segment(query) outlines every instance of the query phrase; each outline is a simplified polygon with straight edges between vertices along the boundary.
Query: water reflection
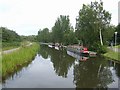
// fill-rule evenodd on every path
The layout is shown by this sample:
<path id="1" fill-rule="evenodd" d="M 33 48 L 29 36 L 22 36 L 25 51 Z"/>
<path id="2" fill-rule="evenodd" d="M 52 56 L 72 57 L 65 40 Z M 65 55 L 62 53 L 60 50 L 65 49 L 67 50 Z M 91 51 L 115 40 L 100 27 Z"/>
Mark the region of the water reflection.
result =
<path id="1" fill-rule="evenodd" d="M 22 87 L 43 88 L 54 88 L 52 87 L 61 88 L 84 88 L 117 88 L 118 86 L 118 79 L 120 82 L 120 64 L 114 63 L 116 62 L 109 61 L 106 58 L 98 56 L 99 57 L 81 57 L 65 50 L 63 49 L 65 48 L 57 49 L 51 48 L 47 46 L 41 45 L 38 54 L 32 62 L 24 66 L 27 67 L 19 70 L 18 70 L 16 74 L 12 75 L 11 79 L 6 78 L 6 81 L 8 81 L 3 83 L 4 87 L 16 87 L 18 88 L 22 86 Z M 80 60 L 84 58 L 85 60 L 82 61 Z M 32 77 L 32 81 L 31 83 L 31 79 Z"/>
<path id="2" fill-rule="evenodd" d="M 40 48 L 39 54 L 41 54 L 44 59 L 44 56 L 48 57 L 48 55 L 50 55 L 51 63 L 52 61 L 55 72 L 58 76 L 61 76 L 65 78 L 67 77 L 68 71 L 74 63 L 74 58 L 72 58 L 68 55 L 67 54 L 65 50 L 58 50 L 51 48 L 49 48 L 46 46 L 41 45 L 41 50 Z M 41 52 L 42 50 L 42 54 Z"/>
<path id="3" fill-rule="evenodd" d="M 49 58 L 48 57 L 48 51 L 49 51 L 47 47 L 42 45 L 41 45 L 39 50 L 38 53 L 39 57 L 40 55 L 45 59 Z"/>
<path id="4" fill-rule="evenodd" d="M 2 77 L 2 83 L 5 83 L 5 79 L 6 80 L 11 78 L 13 81 L 16 77 L 20 77 L 21 76 L 23 71 L 27 69 L 32 62 L 33 61 L 28 61 L 30 62 L 25 63 L 20 67 L 16 68 L 18 69 L 16 70 L 12 73 L 8 74 L 6 77 Z"/>
<path id="5" fill-rule="evenodd" d="M 92 58 L 86 57 L 82 57 L 78 55 L 75 55 L 74 53 L 67 51 L 67 52 L 64 50 L 58 50 L 51 48 L 46 47 L 48 46 L 41 46 L 41 49 L 39 53 L 44 57 L 45 55 L 46 57 L 50 56 L 51 60 L 51 61 L 53 64 L 53 65 L 55 72 L 58 76 L 63 76 L 61 77 L 67 78 L 68 71 L 72 65 L 73 67 L 74 65 L 73 74 L 74 72 L 74 77 L 73 82 L 76 86 L 78 88 L 87 88 L 85 87 L 91 88 L 95 87 L 96 88 L 108 88 L 109 86 L 110 85 L 115 82 L 116 81 L 112 75 L 113 75 L 111 68 L 115 68 L 116 74 L 118 74 L 119 77 L 120 71 L 120 64 L 116 64 L 116 66 L 115 67 L 114 62 L 106 60 L 106 58 L 102 57 L 96 57 Z M 115 85 L 113 84 L 112 87 L 118 87 L 118 85 Z M 82 61 L 87 61 L 85 62 L 80 62 Z"/>
<path id="6" fill-rule="evenodd" d="M 80 60 L 81 61 L 85 61 L 90 58 L 86 56 L 81 56 L 73 52 L 67 51 L 67 54 L 75 58 L 76 58 L 77 62 L 78 61 Z"/>
<path id="7" fill-rule="evenodd" d="M 89 87 L 97 87 L 97 88 L 101 87 L 103 88 L 107 88 L 107 85 L 113 82 L 112 74 L 109 67 L 108 68 L 108 64 L 107 67 L 104 63 L 108 62 L 104 60 L 104 61 L 99 57 L 100 58 L 96 58 L 94 61 L 94 63 L 92 59 L 88 59 L 90 60 L 86 62 L 79 63 L 79 65 L 75 65 L 74 68 L 74 82 L 76 85 L 76 87 L 81 88 L 86 88 L 86 86 Z"/>
<path id="8" fill-rule="evenodd" d="M 116 64 L 115 67 L 116 73 L 119 78 L 120 78 L 120 64 Z"/>

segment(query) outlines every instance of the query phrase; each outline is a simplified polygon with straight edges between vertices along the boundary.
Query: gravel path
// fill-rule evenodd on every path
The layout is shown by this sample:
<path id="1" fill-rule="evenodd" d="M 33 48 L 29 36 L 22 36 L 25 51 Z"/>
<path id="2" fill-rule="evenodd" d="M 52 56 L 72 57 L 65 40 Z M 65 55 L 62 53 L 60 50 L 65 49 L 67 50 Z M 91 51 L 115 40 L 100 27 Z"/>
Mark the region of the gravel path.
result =
<path id="1" fill-rule="evenodd" d="M 112 47 L 108 47 L 109 49 L 115 51 L 116 52 L 120 52 L 120 49 L 118 48 Z"/>
<path id="2" fill-rule="evenodd" d="M 2 51 L 3 54 L 7 54 L 20 49 L 20 47 L 16 48 L 8 50 Z M 25 46 L 31 46 L 33 44 L 31 43 L 28 44 L 28 45 Z"/>
<path id="3" fill-rule="evenodd" d="M 1 53 L 6 54 L 7 54 L 20 49 L 20 46 L 19 48 L 9 49 L 11 50 L 6 50 Z"/>

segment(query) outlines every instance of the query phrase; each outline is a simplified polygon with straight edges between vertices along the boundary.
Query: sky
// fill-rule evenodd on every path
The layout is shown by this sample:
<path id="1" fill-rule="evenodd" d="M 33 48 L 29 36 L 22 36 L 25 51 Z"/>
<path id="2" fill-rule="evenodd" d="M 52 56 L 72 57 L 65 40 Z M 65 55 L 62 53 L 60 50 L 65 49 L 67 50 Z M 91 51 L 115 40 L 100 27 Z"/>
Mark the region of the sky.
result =
<path id="1" fill-rule="evenodd" d="M 81 9 L 83 4 L 90 4 L 91 1 L 96 1 L 94 0 L 0 0 L 0 27 L 7 27 L 7 28 L 17 32 L 20 35 L 37 35 L 38 30 L 41 29 L 48 27 L 51 31 L 52 26 L 53 27 L 56 20 L 60 15 L 69 15 L 71 25 L 74 27 L 75 27 L 76 20 L 75 19 L 78 14 L 79 10 Z M 111 24 L 116 25 L 118 24 L 118 3 L 120 0 L 101 0 L 103 1 L 104 9 L 110 13 L 112 14 Z M 100 0 L 95 0 L 98 1 Z"/>
<path id="2" fill-rule="evenodd" d="M 119 3 L 118 6 L 118 23 L 120 23 L 120 1 L 117 3 Z"/>

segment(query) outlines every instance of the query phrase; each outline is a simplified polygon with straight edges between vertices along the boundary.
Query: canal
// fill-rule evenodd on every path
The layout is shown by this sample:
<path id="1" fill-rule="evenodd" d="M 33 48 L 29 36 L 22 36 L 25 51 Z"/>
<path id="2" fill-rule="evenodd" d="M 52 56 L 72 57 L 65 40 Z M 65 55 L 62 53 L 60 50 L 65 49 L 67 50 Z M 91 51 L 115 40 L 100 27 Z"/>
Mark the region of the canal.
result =
<path id="1" fill-rule="evenodd" d="M 106 59 L 106 58 L 100 56 L 94 57 L 82 57 L 78 56 L 71 52 L 64 50 L 60 50 L 41 45 L 37 55 L 35 57 L 32 62 L 24 66 L 13 74 L 3 80 L 2 85 L 3 88 L 117 88 L 119 87 L 120 79 L 120 64 L 116 63 Z M 83 59 L 87 59 L 88 60 L 83 60 Z"/>

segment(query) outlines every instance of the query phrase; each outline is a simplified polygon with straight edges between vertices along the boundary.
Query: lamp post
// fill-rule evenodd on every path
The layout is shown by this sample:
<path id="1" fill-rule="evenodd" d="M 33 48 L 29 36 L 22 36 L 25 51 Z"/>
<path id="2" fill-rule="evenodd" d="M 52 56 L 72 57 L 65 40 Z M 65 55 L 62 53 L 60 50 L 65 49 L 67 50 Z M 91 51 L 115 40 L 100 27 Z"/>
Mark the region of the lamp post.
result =
<path id="1" fill-rule="evenodd" d="M 117 32 L 115 32 L 115 47 L 117 45 Z M 115 51 L 117 51 L 116 48 L 115 49 Z"/>
<path id="2" fill-rule="evenodd" d="M 115 32 L 115 47 L 117 43 L 117 32 Z"/>

